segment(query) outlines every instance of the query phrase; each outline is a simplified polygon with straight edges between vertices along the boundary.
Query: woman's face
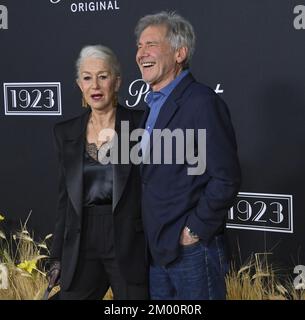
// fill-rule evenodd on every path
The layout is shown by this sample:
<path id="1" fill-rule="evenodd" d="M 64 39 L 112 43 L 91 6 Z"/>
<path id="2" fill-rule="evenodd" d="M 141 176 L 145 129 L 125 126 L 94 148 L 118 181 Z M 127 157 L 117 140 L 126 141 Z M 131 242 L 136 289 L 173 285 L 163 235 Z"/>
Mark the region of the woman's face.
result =
<path id="1" fill-rule="evenodd" d="M 113 71 L 105 61 L 101 59 L 97 58 L 85 58 L 81 63 L 79 73 L 79 78 L 76 80 L 83 94 L 84 98 L 93 110 L 105 110 L 110 107 L 114 107 L 114 102 L 116 94 L 119 89 L 121 81 L 120 77 L 116 76 Z"/>

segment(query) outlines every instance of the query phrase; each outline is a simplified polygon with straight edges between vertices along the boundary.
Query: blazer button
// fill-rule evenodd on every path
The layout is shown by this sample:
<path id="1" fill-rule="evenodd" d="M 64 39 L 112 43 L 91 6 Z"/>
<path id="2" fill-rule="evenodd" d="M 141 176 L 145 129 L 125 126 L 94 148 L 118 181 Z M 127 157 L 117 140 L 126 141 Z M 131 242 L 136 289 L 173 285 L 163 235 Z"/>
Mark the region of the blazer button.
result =
<path id="1" fill-rule="evenodd" d="M 81 229 L 79 227 L 77 230 L 78 235 L 81 231 Z"/>

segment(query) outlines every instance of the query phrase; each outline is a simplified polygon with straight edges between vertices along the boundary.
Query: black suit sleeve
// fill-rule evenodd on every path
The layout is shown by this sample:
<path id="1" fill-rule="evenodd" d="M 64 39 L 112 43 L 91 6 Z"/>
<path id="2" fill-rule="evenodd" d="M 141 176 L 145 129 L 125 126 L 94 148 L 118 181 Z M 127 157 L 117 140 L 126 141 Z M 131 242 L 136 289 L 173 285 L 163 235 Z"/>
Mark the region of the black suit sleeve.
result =
<path id="1" fill-rule="evenodd" d="M 197 207 L 193 209 L 187 220 L 186 225 L 201 238 L 206 244 L 218 233 L 222 232 L 224 227 L 226 217 L 228 210 L 232 205 L 239 189 L 241 177 L 234 130 L 232 125 L 228 108 L 222 99 L 216 95 L 210 94 L 205 99 L 200 102 L 197 101 L 198 107 L 196 115 L 197 128 L 206 128 L 206 169 L 209 179 L 205 187 L 202 191 Z"/>
<path id="2" fill-rule="evenodd" d="M 65 222 L 66 218 L 67 200 L 68 199 L 67 194 L 66 185 L 64 179 L 64 173 L 62 151 L 62 144 L 58 131 L 58 126 L 54 126 L 54 133 L 55 147 L 57 155 L 58 161 L 58 181 L 59 179 L 58 186 L 58 198 L 56 216 L 56 222 L 54 231 L 52 244 L 50 258 L 56 260 L 61 260 L 62 250 L 64 238 Z"/>

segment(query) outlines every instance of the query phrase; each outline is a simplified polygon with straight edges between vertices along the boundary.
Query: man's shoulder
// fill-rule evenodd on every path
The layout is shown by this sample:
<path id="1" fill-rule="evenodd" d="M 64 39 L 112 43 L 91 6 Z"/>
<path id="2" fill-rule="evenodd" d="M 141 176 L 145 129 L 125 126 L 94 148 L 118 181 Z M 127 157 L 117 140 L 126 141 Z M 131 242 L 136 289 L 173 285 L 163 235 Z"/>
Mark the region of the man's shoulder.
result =
<path id="1" fill-rule="evenodd" d="M 189 90 L 194 97 L 198 96 L 201 97 L 201 96 L 204 97 L 208 96 L 212 97 L 217 96 L 217 95 L 214 90 L 207 85 L 203 83 L 196 81 L 192 82 L 189 88 Z"/>
<path id="2" fill-rule="evenodd" d="M 204 83 L 198 82 L 192 74 L 193 73 L 189 73 L 181 82 L 177 87 L 177 91 L 181 90 L 182 92 L 182 96 L 187 97 L 191 99 L 205 98 L 209 97 L 213 97 L 217 96 L 217 95 L 214 90 Z"/>
<path id="3" fill-rule="evenodd" d="M 226 103 L 212 88 L 205 84 L 197 81 L 195 78 L 191 78 L 194 80 L 189 82 L 180 98 L 179 104 L 184 107 L 187 112 L 193 110 L 196 112 L 204 110 L 208 111 L 211 110 L 216 110 L 216 105 L 218 109 L 224 107 L 226 110 Z"/>

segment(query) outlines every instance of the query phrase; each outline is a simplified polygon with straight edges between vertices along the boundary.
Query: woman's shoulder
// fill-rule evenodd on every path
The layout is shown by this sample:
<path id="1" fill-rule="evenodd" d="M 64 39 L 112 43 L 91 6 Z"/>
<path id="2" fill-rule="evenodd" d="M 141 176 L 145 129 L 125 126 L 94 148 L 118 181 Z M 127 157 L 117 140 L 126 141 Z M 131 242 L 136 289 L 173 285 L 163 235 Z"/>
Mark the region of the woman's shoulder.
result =
<path id="1" fill-rule="evenodd" d="M 75 131 L 79 132 L 79 131 L 83 126 L 84 123 L 88 117 L 90 112 L 91 111 L 87 110 L 86 111 L 79 115 L 57 123 L 54 126 L 54 133 L 58 136 L 60 136 L 68 134 Z"/>
<path id="2" fill-rule="evenodd" d="M 122 120 L 132 120 L 136 125 L 140 123 L 141 120 L 144 113 L 144 110 L 131 108 L 128 108 L 121 105 L 118 105 L 118 112 L 122 114 L 121 115 Z"/>
<path id="3" fill-rule="evenodd" d="M 141 109 L 137 109 L 129 107 L 122 106 L 120 103 L 118 106 L 118 111 L 124 112 L 132 115 L 142 115 L 144 112 L 145 111 Z"/>

